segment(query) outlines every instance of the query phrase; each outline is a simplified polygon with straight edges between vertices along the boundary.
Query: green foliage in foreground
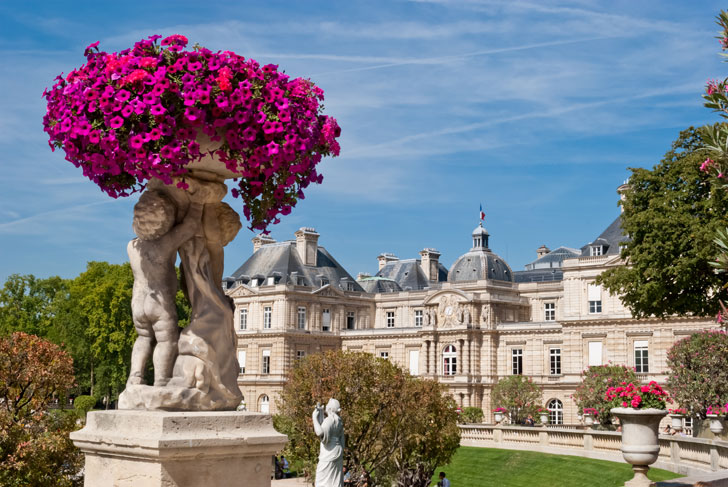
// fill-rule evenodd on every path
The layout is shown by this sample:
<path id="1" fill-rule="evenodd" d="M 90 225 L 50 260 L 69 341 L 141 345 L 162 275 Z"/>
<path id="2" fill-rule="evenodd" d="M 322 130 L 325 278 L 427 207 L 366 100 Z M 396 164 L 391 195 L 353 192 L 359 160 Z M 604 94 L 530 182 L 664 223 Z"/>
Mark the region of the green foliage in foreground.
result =
<path id="1" fill-rule="evenodd" d="M 445 471 L 453 486 L 462 487 L 526 487 L 556 485 L 560 487 L 614 487 L 621 486 L 632 477 L 631 466 L 627 464 L 562 455 L 553 455 L 533 452 L 471 447 L 460 447 L 449 465 L 437 469 L 432 481 L 435 486 L 439 471 Z M 661 481 L 680 477 L 680 474 L 658 469 L 650 469 L 648 476 L 652 481 Z"/>

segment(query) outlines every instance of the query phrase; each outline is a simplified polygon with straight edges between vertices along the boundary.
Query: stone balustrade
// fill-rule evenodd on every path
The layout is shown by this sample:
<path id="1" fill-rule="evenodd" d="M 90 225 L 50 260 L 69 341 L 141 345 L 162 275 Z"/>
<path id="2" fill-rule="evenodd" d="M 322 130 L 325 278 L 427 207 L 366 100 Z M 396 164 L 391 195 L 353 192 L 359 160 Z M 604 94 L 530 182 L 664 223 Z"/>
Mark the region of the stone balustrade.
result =
<path id="1" fill-rule="evenodd" d="M 547 427 L 502 426 L 479 424 L 460 425 L 461 435 L 461 445 L 467 446 L 536 451 L 545 453 L 571 455 L 618 462 L 624 462 L 621 451 L 621 433 L 617 432 L 568 427 L 559 428 L 554 425 Z M 660 449 L 658 461 L 652 466 L 688 476 L 697 477 L 705 476 L 709 472 L 715 472 L 728 468 L 728 442 L 681 436 L 660 435 L 659 439 Z M 676 483 L 667 485 L 693 485 Z M 728 478 L 728 471 L 724 477 Z"/>

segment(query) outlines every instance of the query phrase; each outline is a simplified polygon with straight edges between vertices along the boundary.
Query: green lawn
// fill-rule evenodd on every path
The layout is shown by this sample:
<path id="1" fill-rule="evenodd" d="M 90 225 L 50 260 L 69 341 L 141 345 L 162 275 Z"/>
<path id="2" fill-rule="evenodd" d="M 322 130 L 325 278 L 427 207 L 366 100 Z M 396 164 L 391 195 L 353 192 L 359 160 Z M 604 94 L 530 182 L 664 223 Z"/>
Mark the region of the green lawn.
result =
<path id="1" fill-rule="evenodd" d="M 460 447 L 450 464 L 437 470 L 432 482 L 436 482 L 439 471 L 445 471 L 453 487 L 527 487 L 544 486 L 577 487 L 616 487 L 621 486 L 632 477 L 631 466 L 627 464 L 562 455 L 555 455 L 532 452 L 470 447 Z M 648 476 L 653 481 L 673 479 L 682 476 L 665 470 L 650 469 Z"/>

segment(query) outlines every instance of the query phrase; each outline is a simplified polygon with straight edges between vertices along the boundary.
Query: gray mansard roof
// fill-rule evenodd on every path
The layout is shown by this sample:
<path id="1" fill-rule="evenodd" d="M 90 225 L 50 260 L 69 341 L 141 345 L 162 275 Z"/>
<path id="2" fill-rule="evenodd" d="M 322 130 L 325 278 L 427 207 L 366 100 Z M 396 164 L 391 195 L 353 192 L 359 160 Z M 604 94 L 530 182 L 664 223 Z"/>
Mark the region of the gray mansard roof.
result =
<path id="1" fill-rule="evenodd" d="M 319 246 L 317 252 L 317 261 L 316 266 L 304 266 L 298 253 L 295 241 L 285 241 L 283 242 L 263 245 L 244 263 L 230 277 L 225 279 L 228 283 L 235 282 L 247 282 L 252 279 L 261 278 L 265 280 L 270 277 L 274 277 L 276 283 L 297 284 L 302 281 L 304 285 L 316 288 L 321 287 L 322 277 L 331 285 L 343 290 L 365 291 L 328 252 L 325 248 Z M 353 283 L 349 289 L 348 283 Z"/>
<path id="2" fill-rule="evenodd" d="M 402 260 L 395 260 L 389 262 L 374 276 L 391 280 L 398 284 L 401 290 L 420 290 L 427 287 L 431 287 L 433 283 L 429 281 L 421 267 L 419 259 L 406 259 Z M 448 271 L 442 264 L 438 262 L 438 282 L 447 280 Z"/>
<path id="3" fill-rule="evenodd" d="M 374 294 L 378 293 L 399 292 L 403 290 L 395 280 L 382 277 L 374 276 L 372 277 L 366 277 L 362 278 L 357 281 L 366 292 Z"/>
<path id="4" fill-rule="evenodd" d="M 625 235 L 623 235 L 621 225 L 621 214 L 593 241 L 581 248 L 581 256 L 583 257 L 590 256 L 590 247 L 597 245 L 603 245 L 603 255 L 618 255 L 620 252 L 620 244 L 628 241 L 630 239 Z"/>

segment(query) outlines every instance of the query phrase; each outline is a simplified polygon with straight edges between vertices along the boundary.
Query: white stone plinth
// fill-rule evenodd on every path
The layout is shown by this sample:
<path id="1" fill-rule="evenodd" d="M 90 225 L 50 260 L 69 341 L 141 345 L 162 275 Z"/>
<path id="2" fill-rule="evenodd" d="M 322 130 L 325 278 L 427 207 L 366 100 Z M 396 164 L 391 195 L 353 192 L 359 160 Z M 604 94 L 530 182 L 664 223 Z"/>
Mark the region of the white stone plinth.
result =
<path id="1" fill-rule="evenodd" d="M 244 412 L 181 412 L 122 410 L 89 412 L 85 428 L 71 434 L 71 440 L 85 453 L 85 487 L 163 487 L 270 486 L 273 455 L 285 446 L 288 437 L 274 430 L 270 415 Z"/>

